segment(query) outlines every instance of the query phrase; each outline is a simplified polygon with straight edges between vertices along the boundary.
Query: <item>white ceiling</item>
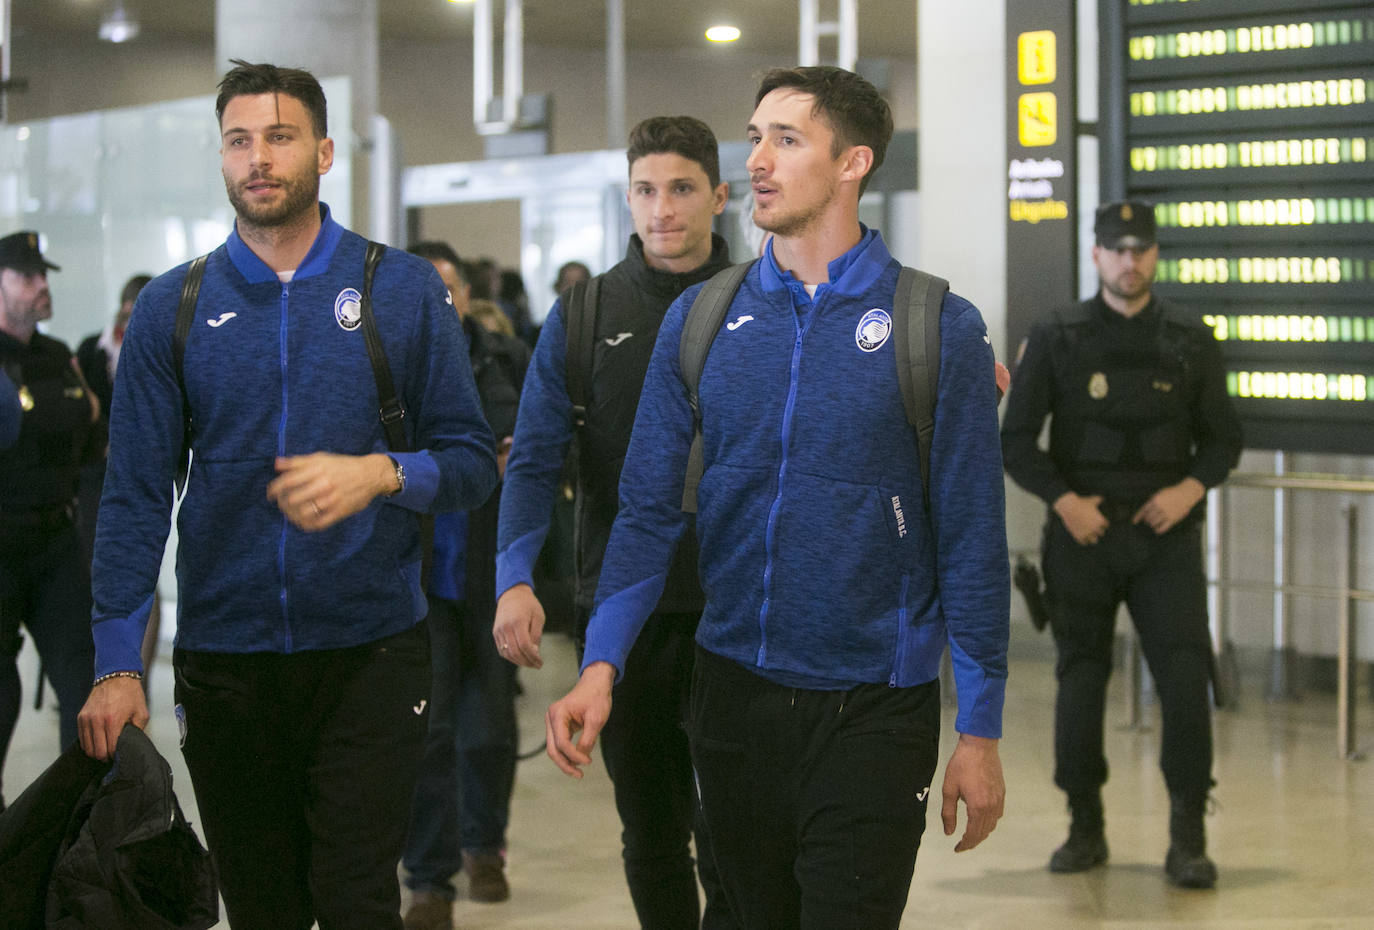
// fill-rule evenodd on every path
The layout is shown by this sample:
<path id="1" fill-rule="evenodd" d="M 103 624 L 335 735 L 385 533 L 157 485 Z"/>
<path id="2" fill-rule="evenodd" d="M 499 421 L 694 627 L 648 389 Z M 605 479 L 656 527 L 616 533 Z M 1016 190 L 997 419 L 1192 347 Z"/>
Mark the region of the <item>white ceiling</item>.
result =
<path id="1" fill-rule="evenodd" d="M 756 51 L 796 53 L 799 17 L 797 0 L 624 0 L 626 41 L 630 48 L 676 48 L 704 42 L 703 33 L 708 26 L 722 22 L 742 29 L 741 46 Z M 527 45 L 602 48 L 605 34 L 605 0 L 526 0 L 523 11 Z M 11 0 L 14 40 L 41 43 L 75 35 L 94 36 L 102 17 L 116 5 L 116 0 Z M 471 6 L 439 0 L 378 0 L 381 34 L 386 39 L 423 38 L 428 40 L 471 37 Z M 159 40 L 210 40 L 214 29 L 214 0 L 117 0 L 143 28 L 137 41 L 152 49 Z M 858 0 L 859 56 L 913 58 L 915 48 L 916 0 Z M 838 0 L 820 0 L 821 18 L 837 16 Z M 822 57 L 833 57 L 833 46 L 822 44 Z M 493 16 L 499 23 L 503 4 L 496 2 Z"/>

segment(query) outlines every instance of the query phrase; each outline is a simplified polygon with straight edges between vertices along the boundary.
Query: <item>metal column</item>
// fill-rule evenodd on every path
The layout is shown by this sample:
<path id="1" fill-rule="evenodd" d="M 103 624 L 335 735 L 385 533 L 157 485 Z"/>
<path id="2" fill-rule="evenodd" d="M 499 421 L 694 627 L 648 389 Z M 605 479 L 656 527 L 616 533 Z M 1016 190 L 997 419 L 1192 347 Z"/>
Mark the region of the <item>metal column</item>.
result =
<path id="1" fill-rule="evenodd" d="M 624 147 L 627 143 L 626 108 L 626 58 L 624 12 L 624 0 L 606 0 L 606 123 L 607 131 L 606 148 L 613 149 Z"/>
<path id="2" fill-rule="evenodd" d="M 1271 676 L 1267 698 L 1272 701 L 1296 700 L 1298 696 L 1293 681 L 1294 660 L 1288 611 L 1288 593 L 1285 589 L 1289 582 L 1288 524 L 1289 520 L 1288 496 L 1285 487 L 1276 486 L 1274 497 L 1273 632 L 1273 648 L 1271 656 Z M 1275 476 L 1281 478 L 1285 475 L 1285 454 L 1280 451 L 1275 453 Z"/>
<path id="3" fill-rule="evenodd" d="M 1342 561 L 1339 583 L 1341 590 L 1338 614 L 1339 635 L 1337 681 L 1337 749 L 1342 758 L 1353 761 L 1361 760 L 1363 756 L 1358 750 L 1356 738 L 1357 678 L 1358 662 L 1356 613 L 1357 609 L 1356 584 L 1358 569 L 1358 508 L 1353 504 L 1347 504 L 1343 509 L 1345 520 L 1345 557 Z"/>
<path id="4" fill-rule="evenodd" d="M 1229 581 L 1225 550 L 1229 527 L 1229 513 L 1227 492 L 1224 487 L 1210 489 L 1207 495 L 1206 534 L 1206 567 L 1208 582 L 1208 616 L 1215 660 L 1215 672 L 1213 684 L 1214 703 L 1218 706 L 1235 706 L 1239 695 L 1238 669 L 1234 643 L 1231 639 L 1227 600 L 1225 591 Z"/>
<path id="5" fill-rule="evenodd" d="M 820 64 L 819 40 L 822 35 L 837 37 L 837 48 L 836 63 L 839 67 L 852 71 L 856 69 L 858 57 L 857 26 L 857 0 L 838 0 L 838 18 L 834 21 L 821 21 L 819 17 L 819 0 L 799 0 L 799 46 L 798 61 L 803 66 L 812 66 Z"/>

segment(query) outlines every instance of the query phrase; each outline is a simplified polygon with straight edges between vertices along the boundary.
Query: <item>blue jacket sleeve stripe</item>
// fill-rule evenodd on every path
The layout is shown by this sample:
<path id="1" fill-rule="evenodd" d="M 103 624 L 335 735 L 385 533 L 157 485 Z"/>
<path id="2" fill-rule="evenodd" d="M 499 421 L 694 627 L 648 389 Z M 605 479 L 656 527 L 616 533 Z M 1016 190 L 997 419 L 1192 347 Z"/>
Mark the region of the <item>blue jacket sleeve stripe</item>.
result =
<path id="1" fill-rule="evenodd" d="M 652 613 L 662 595 L 667 576 L 666 572 L 659 572 L 611 595 L 598 605 L 593 622 L 589 623 L 582 670 L 595 661 L 607 661 L 616 668 L 616 681 L 622 677 L 627 656 L 644 624 Z"/>

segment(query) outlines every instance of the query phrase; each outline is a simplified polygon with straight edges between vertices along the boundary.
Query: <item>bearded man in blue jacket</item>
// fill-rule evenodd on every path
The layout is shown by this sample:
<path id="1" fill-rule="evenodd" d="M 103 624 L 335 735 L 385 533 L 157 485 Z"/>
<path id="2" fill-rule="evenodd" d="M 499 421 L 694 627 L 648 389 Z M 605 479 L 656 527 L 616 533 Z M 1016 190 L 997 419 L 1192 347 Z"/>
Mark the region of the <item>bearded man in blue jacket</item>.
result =
<path id="1" fill-rule="evenodd" d="M 147 724 L 139 651 L 162 560 L 184 427 L 189 416 L 193 458 L 178 518 L 178 625 L 174 667 L 182 746 L 231 927 L 401 929 L 397 870 L 428 719 L 430 664 L 418 513 L 472 508 L 486 499 L 497 482 L 492 437 L 480 411 L 465 340 L 443 284 L 429 261 L 388 249 L 377 268 L 371 294 L 376 324 L 404 415 L 408 452 L 390 451 L 378 413 L 381 404 L 360 320 L 366 241 L 338 225 L 319 201 L 319 179 L 333 164 L 323 90 L 308 71 L 235 61 L 216 100 L 225 186 L 237 217 L 233 233 L 209 256 L 179 371 L 172 340 L 187 265 L 158 277 L 141 292 L 124 345 L 113 401 L 109 463 L 95 536 L 93 625 L 97 683 L 79 717 L 82 747 L 95 758 L 109 759 L 124 723 Z"/>
<path id="2" fill-rule="evenodd" d="M 1002 813 L 1004 788 L 997 751 L 1006 674 L 1009 584 L 992 351 L 981 316 L 969 302 L 950 294 L 940 307 L 941 351 L 927 506 L 914 433 L 905 420 L 892 339 L 864 324 L 876 307 L 890 318 L 899 263 L 858 219 L 859 195 L 884 154 L 893 126 L 888 104 L 868 81 L 836 67 L 771 71 L 764 77 L 748 132 L 755 222 L 773 237 L 734 298 L 700 375 L 699 398 L 705 468 L 698 493 L 699 566 L 707 603 L 698 631 L 688 728 L 703 814 L 727 900 L 744 928 L 897 928 L 907 898 L 937 759 L 939 720 L 938 668 L 946 644 L 952 652 L 959 701 L 957 746 L 946 768 L 942 813 L 946 835 L 955 832 L 958 799 L 965 801 L 968 826 L 955 851 L 973 848 L 987 836 Z M 696 287 L 669 308 L 650 364 L 620 485 L 621 507 L 609 542 L 578 684 L 547 715 L 549 755 L 569 775 L 579 776 L 610 707 L 612 687 L 643 622 L 659 596 L 674 544 L 688 522 L 680 507 L 694 420 L 679 368 L 679 339 Z"/>

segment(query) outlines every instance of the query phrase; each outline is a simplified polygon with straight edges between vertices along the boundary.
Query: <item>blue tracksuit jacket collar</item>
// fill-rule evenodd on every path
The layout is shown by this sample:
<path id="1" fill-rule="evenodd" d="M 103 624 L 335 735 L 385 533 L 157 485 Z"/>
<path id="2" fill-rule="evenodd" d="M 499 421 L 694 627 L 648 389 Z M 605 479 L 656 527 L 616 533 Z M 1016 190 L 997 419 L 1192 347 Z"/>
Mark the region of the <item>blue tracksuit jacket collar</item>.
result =
<path id="1" fill-rule="evenodd" d="M 320 203 L 321 228 L 307 255 L 295 272 L 293 281 L 324 273 L 343 234 L 343 228 L 333 220 L 327 205 Z M 261 283 L 278 280 L 276 272 L 266 265 L 238 235 L 236 223 L 226 242 L 230 260 L 249 283 Z"/>
<path id="2" fill-rule="evenodd" d="M 879 232 L 861 225 L 861 239 L 855 246 L 828 264 L 829 281 L 817 287 L 817 298 L 827 289 L 833 289 L 845 296 L 858 296 L 870 287 L 892 259 Z M 760 263 L 760 282 L 765 293 L 786 289 L 792 292 L 795 306 L 803 306 L 812 301 L 801 282 L 789 271 L 784 271 L 779 267 L 773 254 L 771 239 Z"/>

